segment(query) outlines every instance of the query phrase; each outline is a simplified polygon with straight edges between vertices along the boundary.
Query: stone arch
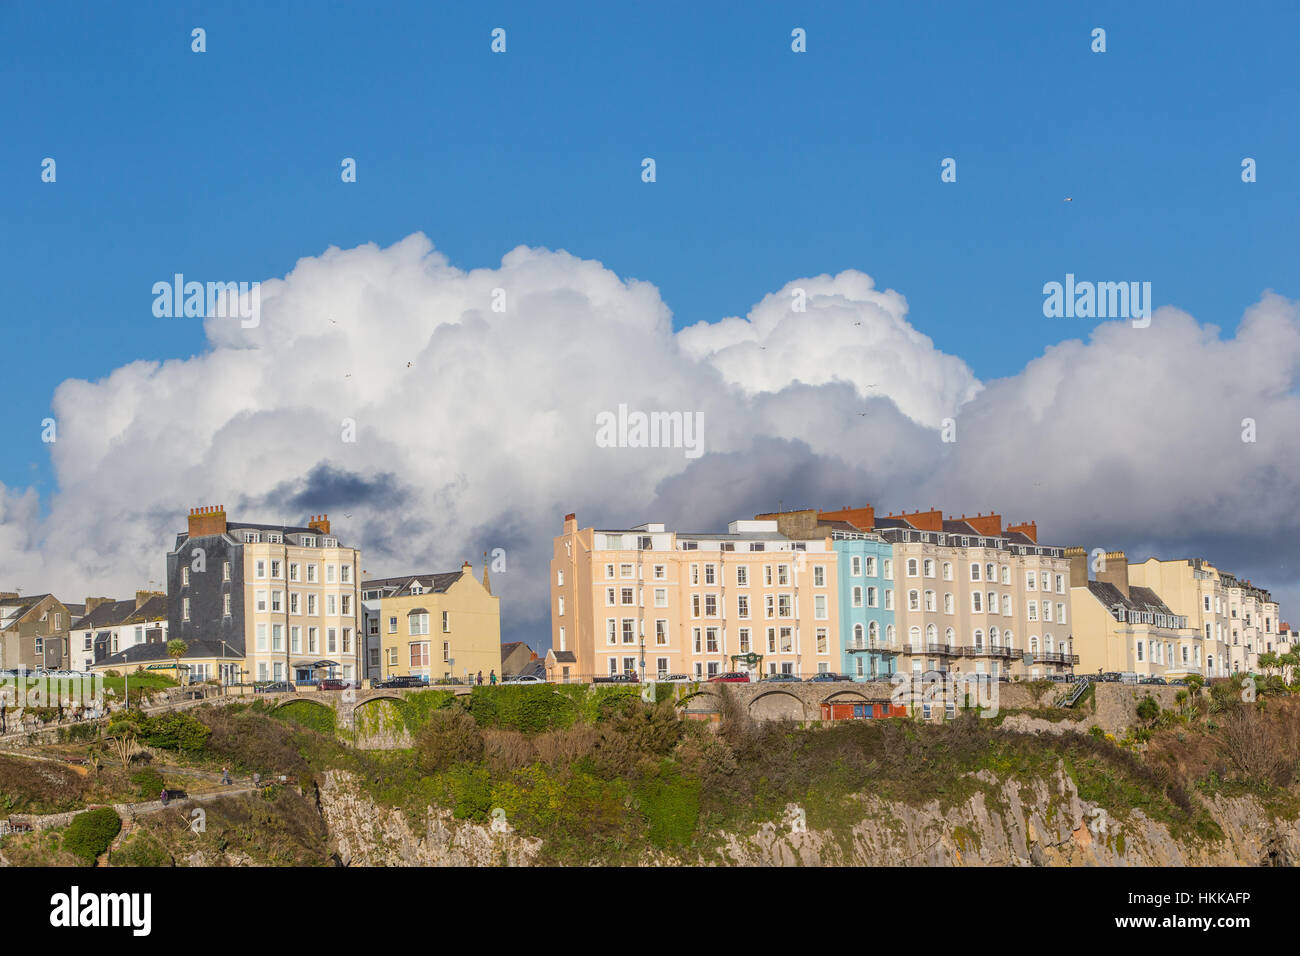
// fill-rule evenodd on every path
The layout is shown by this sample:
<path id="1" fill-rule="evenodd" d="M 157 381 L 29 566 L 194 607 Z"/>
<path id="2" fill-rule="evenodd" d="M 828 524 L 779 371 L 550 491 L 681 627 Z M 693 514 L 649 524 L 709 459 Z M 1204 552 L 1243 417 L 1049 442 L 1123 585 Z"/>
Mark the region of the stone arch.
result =
<path id="1" fill-rule="evenodd" d="M 806 708 L 802 699 L 794 694 L 784 690 L 773 690 L 757 694 L 751 701 L 748 708 L 749 715 L 757 719 L 786 719 L 800 721 L 807 720 Z"/>

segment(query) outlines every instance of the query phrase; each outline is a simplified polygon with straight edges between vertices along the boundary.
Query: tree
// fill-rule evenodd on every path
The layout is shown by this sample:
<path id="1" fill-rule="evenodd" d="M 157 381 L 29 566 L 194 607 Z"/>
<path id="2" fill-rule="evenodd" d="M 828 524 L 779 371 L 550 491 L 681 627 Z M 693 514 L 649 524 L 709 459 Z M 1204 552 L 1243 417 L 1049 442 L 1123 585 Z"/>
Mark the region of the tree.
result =
<path id="1" fill-rule="evenodd" d="M 143 713 L 124 708 L 113 713 L 104 732 L 104 739 L 109 743 L 122 765 L 124 771 L 128 769 L 131 757 L 133 755 L 143 722 Z"/>
<path id="2" fill-rule="evenodd" d="M 188 651 L 188 645 L 183 639 L 171 639 L 167 645 L 167 652 L 169 656 L 173 658 L 176 663 L 176 673 L 178 683 L 181 683 L 180 678 L 180 660 Z"/>

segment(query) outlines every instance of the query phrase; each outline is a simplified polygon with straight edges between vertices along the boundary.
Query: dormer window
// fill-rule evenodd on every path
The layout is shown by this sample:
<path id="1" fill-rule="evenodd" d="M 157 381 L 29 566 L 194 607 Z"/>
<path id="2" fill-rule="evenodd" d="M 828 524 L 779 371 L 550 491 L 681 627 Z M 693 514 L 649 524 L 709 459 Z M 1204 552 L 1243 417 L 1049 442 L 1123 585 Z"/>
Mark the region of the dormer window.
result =
<path id="1" fill-rule="evenodd" d="M 411 595 L 420 595 L 424 593 L 421 585 L 417 582 L 412 584 L 410 591 Z"/>
<path id="2" fill-rule="evenodd" d="M 244 531 L 244 539 L 245 543 L 258 543 L 260 536 L 257 532 L 251 531 Z"/>
<path id="3" fill-rule="evenodd" d="M 308 547 L 316 547 L 316 537 L 313 535 L 303 535 L 302 540 L 303 546 Z"/>
<path id="4" fill-rule="evenodd" d="M 337 539 L 330 537 L 325 537 L 322 542 L 322 547 L 327 548 L 333 548 L 337 547 Z"/>

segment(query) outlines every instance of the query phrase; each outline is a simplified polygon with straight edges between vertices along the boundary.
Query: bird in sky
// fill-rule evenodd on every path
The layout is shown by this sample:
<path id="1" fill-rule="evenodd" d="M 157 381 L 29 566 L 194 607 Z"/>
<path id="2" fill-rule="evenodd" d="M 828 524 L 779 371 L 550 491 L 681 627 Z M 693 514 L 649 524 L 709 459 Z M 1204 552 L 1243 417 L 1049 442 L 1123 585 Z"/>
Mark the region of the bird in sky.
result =
<path id="1" fill-rule="evenodd" d="M 1067 202 L 1072 202 L 1072 197 L 1065 197 L 1064 201 Z"/>

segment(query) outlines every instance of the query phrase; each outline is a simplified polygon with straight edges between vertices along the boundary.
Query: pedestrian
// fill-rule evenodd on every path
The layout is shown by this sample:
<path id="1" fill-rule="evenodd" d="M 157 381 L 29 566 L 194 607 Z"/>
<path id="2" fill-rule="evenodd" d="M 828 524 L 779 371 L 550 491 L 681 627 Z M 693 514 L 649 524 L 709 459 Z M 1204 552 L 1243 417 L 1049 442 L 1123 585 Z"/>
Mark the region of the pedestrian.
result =
<path id="1" fill-rule="evenodd" d="M 494 669 L 490 671 L 490 675 L 489 679 L 490 685 L 495 686 L 497 683 L 497 678 Z"/>
<path id="2" fill-rule="evenodd" d="M 229 771 L 227 767 L 223 767 L 221 777 L 221 782 L 225 785 L 229 786 L 232 782 Z"/>
<path id="3" fill-rule="evenodd" d="M 256 787 L 260 787 L 260 773 L 256 772 L 253 775 L 253 782 Z"/>
<path id="4" fill-rule="evenodd" d="M 161 802 L 165 807 L 168 803 L 168 792 L 164 787 L 160 794 L 160 798 Z"/>
<path id="5" fill-rule="evenodd" d="M 477 685 L 482 687 L 483 683 L 483 676 L 481 670 L 477 672 Z"/>

